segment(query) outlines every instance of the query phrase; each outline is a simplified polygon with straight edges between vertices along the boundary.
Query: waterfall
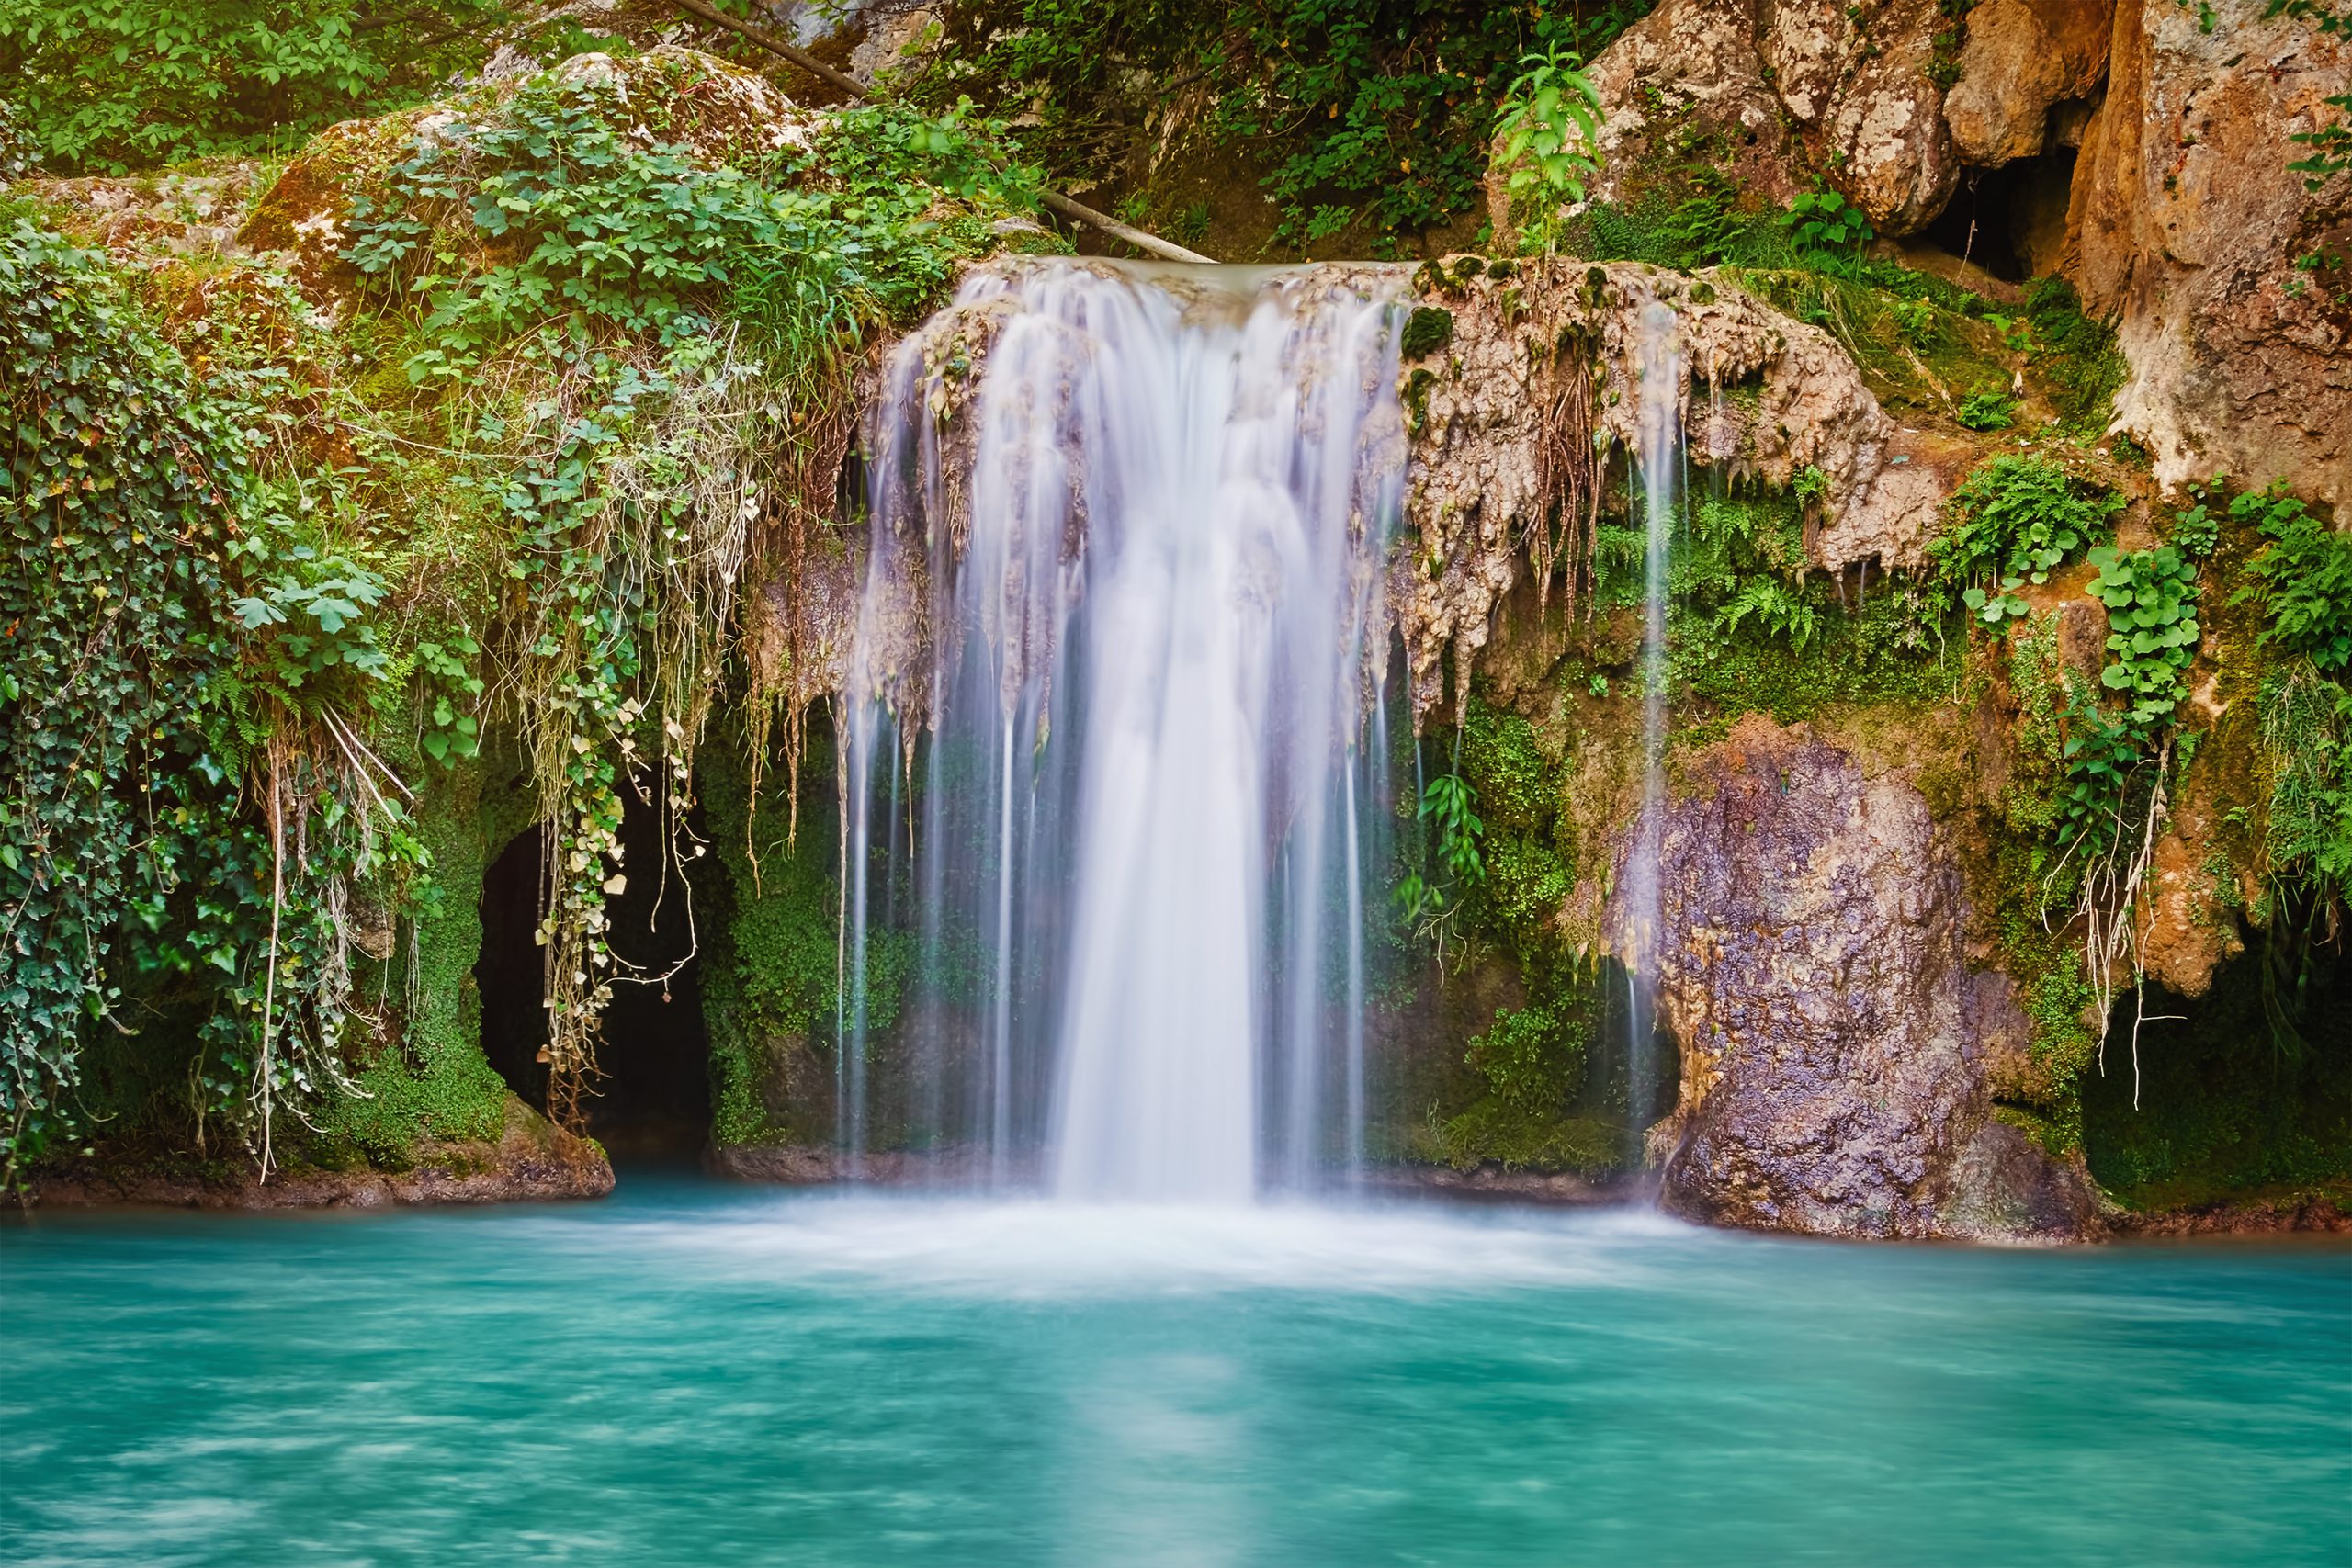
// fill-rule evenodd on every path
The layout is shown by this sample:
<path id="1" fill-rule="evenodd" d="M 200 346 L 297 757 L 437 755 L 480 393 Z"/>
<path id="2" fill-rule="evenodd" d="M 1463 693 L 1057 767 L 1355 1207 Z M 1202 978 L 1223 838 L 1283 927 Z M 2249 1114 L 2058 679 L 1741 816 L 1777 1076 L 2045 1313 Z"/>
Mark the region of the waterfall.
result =
<path id="1" fill-rule="evenodd" d="M 1626 956 L 1630 1119 L 1636 1141 L 1663 1109 L 1649 1103 L 1656 1065 L 1651 1059 L 1662 908 L 1659 867 L 1664 806 L 1663 755 L 1667 701 L 1666 630 L 1669 562 L 1676 506 L 1675 471 L 1682 450 L 1681 428 L 1687 379 L 1677 314 L 1668 304 L 1653 299 L 1640 310 L 1636 344 L 1638 446 L 1634 456 L 1642 490 L 1645 527 L 1645 582 L 1642 679 L 1644 755 L 1642 807 L 1627 864 L 1625 928 L 1634 938 Z"/>
<path id="2" fill-rule="evenodd" d="M 1382 565 L 1404 478 L 1393 269 L 1163 268 L 1067 261 L 1015 263 L 975 272 L 949 312 L 895 353 L 871 443 L 872 547 L 846 724 L 842 1145 L 854 1160 L 873 1138 L 866 1001 L 875 877 L 905 878 L 922 912 L 897 1047 L 909 1088 L 889 1112 L 909 1145 L 961 1154 L 973 1179 L 993 1188 L 1032 1180 L 1068 1198 L 1246 1201 L 1265 1187 L 1310 1188 L 1362 1156 L 1364 881 L 1385 813 L 1374 716 L 1386 635 Z M 922 774 L 910 844 L 872 813 L 902 768 Z"/>

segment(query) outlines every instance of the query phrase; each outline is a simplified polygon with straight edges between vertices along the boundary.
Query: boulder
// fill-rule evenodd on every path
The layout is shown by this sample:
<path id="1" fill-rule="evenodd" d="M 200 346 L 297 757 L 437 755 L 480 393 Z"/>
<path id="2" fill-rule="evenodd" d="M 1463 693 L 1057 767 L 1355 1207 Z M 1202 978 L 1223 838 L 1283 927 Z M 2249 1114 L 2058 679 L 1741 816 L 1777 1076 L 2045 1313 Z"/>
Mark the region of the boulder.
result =
<path id="1" fill-rule="evenodd" d="M 2117 0 L 2108 95 L 2086 132 L 2070 203 L 2064 269 L 2094 314 L 2113 315 L 2132 373 L 2117 400 L 2117 423 L 2154 453 L 2156 478 L 2167 487 L 2222 469 L 2257 485 L 2282 478 L 2309 497 L 2340 506 L 2352 497 L 2352 295 L 2342 258 L 2332 272 L 2305 271 L 2298 258 L 2352 255 L 2352 175 L 2338 175 L 2312 192 L 2288 165 L 2309 151 L 2290 140 L 2331 119 L 2325 98 L 2352 91 L 2352 43 L 2289 16 L 2264 20 L 2250 6 L 2199 13 L 2159 0 Z"/>
<path id="2" fill-rule="evenodd" d="M 1752 0 L 1666 0 L 1595 57 L 1588 71 L 1603 110 L 1595 150 L 1602 170 L 1589 194 L 1594 200 L 1623 201 L 1634 193 L 1644 172 L 1680 162 L 1679 146 L 1711 138 L 1740 186 L 1782 205 L 1800 188 L 1792 165 L 1785 114 L 1765 74 L 1756 43 L 1757 18 Z M 1512 228 L 1502 169 L 1498 164 L 1488 175 L 1488 206 L 1498 234 Z"/>
<path id="3" fill-rule="evenodd" d="M 1961 169 L 1941 114 L 1942 91 L 1934 79 L 1936 36 L 1945 24 L 1937 0 L 1888 0 L 1874 6 L 1843 6 L 1826 0 L 1789 0 L 1766 6 L 1760 50 L 1782 104 L 1804 129 L 1834 183 L 1884 233 L 1900 236 L 1923 227 L 1939 214 L 1957 186 Z"/>
<path id="4" fill-rule="evenodd" d="M 1971 916 L 1957 860 L 1917 785 L 1902 770 L 1872 772 L 1802 725 L 1785 729 L 1755 714 L 1687 764 L 1679 792 L 1619 849 L 1613 886 L 1629 886 L 1631 847 L 1655 832 L 1659 855 L 1660 927 L 1654 944 L 1621 897 L 1607 915 L 1611 947 L 1636 959 L 1653 948 L 1661 1017 L 1681 1053 L 1681 1100 L 1654 1144 L 1664 1145 L 1663 1195 L 1671 1210 L 1713 1223 L 1832 1235 L 2064 1240 L 2089 1235 L 2098 1224 L 2098 1198 L 2079 1163 L 2056 1161 L 1991 1113 L 1995 1070 L 2025 1052 L 2031 1029 L 2006 976 L 1970 965 L 1965 935 Z"/>
<path id="5" fill-rule="evenodd" d="M 2045 152 L 2051 141 L 2052 107 L 2094 94 L 2106 75 L 2114 0 L 1986 0 L 1969 13 L 1958 62 L 1960 76 L 1945 99 L 1944 115 L 1957 152 L 1968 164 L 1990 167 Z"/>

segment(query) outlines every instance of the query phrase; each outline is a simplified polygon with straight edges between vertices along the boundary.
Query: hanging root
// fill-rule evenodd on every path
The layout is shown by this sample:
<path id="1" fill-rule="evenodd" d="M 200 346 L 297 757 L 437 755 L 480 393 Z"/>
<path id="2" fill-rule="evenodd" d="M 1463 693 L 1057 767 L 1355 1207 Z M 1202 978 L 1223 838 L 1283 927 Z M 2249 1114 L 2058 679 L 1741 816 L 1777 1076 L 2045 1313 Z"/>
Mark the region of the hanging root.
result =
<path id="1" fill-rule="evenodd" d="M 1598 516 L 1604 476 L 1596 434 L 1590 339 L 1580 326 L 1562 330 L 1545 363 L 1535 371 L 1539 417 L 1537 439 L 1539 497 L 1527 545 L 1537 584 L 1539 621 L 1546 612 L 1553 578 L 1560 562 L 1565 561 L 1564 606 L 1571 614 L 1580 598 L 1589 609 L 1597 575 Z"/>

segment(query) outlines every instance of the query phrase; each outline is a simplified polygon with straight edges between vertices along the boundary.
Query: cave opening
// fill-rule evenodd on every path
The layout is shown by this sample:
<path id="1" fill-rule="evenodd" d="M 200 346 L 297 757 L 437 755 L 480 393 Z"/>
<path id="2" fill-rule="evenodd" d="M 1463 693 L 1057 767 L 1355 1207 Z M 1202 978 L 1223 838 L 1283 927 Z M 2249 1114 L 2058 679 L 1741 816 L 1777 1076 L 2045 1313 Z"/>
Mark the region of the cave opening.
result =
<path id="1" fill-rule="evenodd" d="M 2019 283 L 2055 271 L 2064 243 L 2066 214 L 2076 155 L 2074 148 L 2059 147 L 2042 155 L 2020 159 L 1996 168 L 1966 170 L 1959 188 L 1939 215 L 1920 232 L 1920 240 L 1953 256 L 1962 258 L 2004 282 Z"/>
<path id="2" fill-rule="evenodd" d="M 2352 1177 L 2352 944 L 2343 933 L 2310 932 L 2283 916 L 2271 930 L 2247 932 L 2247 950 L 2222 964 L 2204 995 L 2186 998 L 2151 981 L 2138 999 L 2128 990 L 2116 998 L 2102 1061 L 2087 1073 L 2082 1091 L 2085 1153 L 2100 1185 L 2134 1208 L 2175 1208 L 2296 1190 Z"/>
<path id="3" fill-rule="evenodd" d="M 698 1154 L 707 1141 L 712 1111 L 708 1035 L 701 1001 L 699 938 L 704 899 L 664 852 L 662 798 L 639 801 L 627 790 L 621 840 L 626 885 L 605 907 L 617 973 L 596 1053 L 597 1075 L 585 1099 L 589 1132 L 617 1157 L 673 1158 Z M 485 1055 L 512 1089 L 536 1109 L 547 1109 L 548 1067 L 540 1056 L 547 1041 L 543 952 L 535 939 L 541 909 L 543 829 L 535 826 L 513 840 L 488 868 L 482 899 L 483 942 L 475 974 L 481 999 L 481 1038 Z"/>

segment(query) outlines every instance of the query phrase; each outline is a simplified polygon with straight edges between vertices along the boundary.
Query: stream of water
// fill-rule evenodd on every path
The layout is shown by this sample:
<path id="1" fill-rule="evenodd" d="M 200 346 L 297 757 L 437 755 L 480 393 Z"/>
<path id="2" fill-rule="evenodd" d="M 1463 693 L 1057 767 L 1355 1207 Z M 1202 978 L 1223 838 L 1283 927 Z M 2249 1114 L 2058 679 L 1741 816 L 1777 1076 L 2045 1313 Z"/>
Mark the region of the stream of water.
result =
<path id="1" fill-rule="evenodd" d="M 0 1561 L 17 1565 L 447 1566 L 458 1563 L 943 1565 L 1436 1565 L 1931 1564 L 1952 1568 L 2342 1565 L 2352 1536 L 2352 1254 L 2235 1245 L 2025 1252 L 1838 1246 L 1696 1231 L 1646 1215 L 1420 1208 L 1148 1207 L 792 1194 L 629 1173 L 603 1204 L 368 1215 L 51 1214 L 0 1228 L 0 1421 L 8 1458 Z"/>
<path id="2" fill-rule="evenodd" d="M 908 884 L 921 910 L 902 1083 L 870 1084 L 871 1018 L 853 1009 L 842 1049 L 841 1140 L 855 1157 L 886 1117 L 904 1143 L 985 1151 L 972 1166 L 1000 1190 L 1025 1170 L 1065 1198 L 1248 1201 L 1263 1189 L 1308 1190 L 1348 1164 L 1363 1144 L 1363 891 L 1382 818 L 1376 691 L 1385 635 L 1384 554 L 1402 485 L 1404 448 L 1396 391 L 1397 269 L 1149 268 L 1039 262 L 976 272 L 956 301 L 963 338 L 930 333 L 898 351 L 876 419 L 872 553 L 857 647 L 849 766 L 848 988 L 865 998 L 876 879 Z M 876 813 L 919 741 L 924 779 L 919 824 Z M 922 624 L 928 670 L 894 666 L 908 618 Z M 937 415 L 962 399 L 951 433 Z"/>

